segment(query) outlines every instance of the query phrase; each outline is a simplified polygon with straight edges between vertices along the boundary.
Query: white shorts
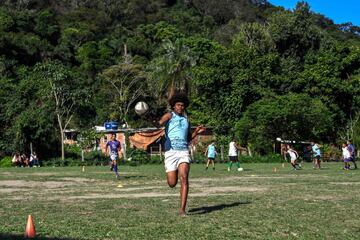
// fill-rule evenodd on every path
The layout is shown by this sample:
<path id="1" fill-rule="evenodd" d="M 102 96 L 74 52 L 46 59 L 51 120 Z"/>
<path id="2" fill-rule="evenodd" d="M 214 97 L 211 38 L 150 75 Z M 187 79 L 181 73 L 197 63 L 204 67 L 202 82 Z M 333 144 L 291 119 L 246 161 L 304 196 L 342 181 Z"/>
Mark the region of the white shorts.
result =
<path id="1" fill-rule="evenodd" d="M 118 155 L 114 154 L 110 154 L 110 159 L 113 161 L 117 161 L 118 159 Z"/>
<path id="2" fill-rule="evenodd" d="M 181 163 L 186 163 L 190 164 L 191 162 L 191 160 L 190 155 L 188 150 L 170 150 L 165 152 L 165 168 L 166 172 L 176 171 Z"/>

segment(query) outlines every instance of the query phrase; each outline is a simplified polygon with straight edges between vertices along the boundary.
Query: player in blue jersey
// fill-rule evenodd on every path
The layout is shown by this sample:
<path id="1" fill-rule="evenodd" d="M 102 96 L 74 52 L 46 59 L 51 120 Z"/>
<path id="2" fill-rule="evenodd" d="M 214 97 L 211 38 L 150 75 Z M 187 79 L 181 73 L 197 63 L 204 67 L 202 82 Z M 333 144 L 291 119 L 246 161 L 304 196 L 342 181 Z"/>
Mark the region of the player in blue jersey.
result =
<path id="1" fill-rule="evenodd" d="M 212 162 L 213 170 L 215 170 L 215 162 L 214 164 L 215 157 L 217 154 L 215 147 L 215 143 L 214 142 L 210 144 L 207 148 L 205 154 L 206 155 L 208 159 L 207 162 L 205 171 L 206 170 L 207 170 L 209 166 L 210 162 L 211 164 Z"/>
<path id="2" fill-rule="evenodd" d="M 311 142 L 312 149 L 313 155 L 314 169 L 319 169 L 320 171 L 321 167 L 321 152 L 320 148 L 322 147 L 321 145 L 314 142 Z"/>
<path id="3" fill-rule="evenodd" d="M 355 152 L 355 148 L 350 139 L 349 141 L 348 139 L 347 143 L 347 147 L 350 152 L 350 161 L 353 162 L 354 166 L 354 169 L 357 169 L 356 158 Z"/>
<path id="4" fill-rule="evenodd" d="M 119 176 L 117 162 L 121 153 L 121 143 L 116 139 L 116 135 L 114 132 L 111 136 L 111 140 L 107 142 L 106 147 L 106 155 L 109 156 L 110 156 L 111 166 L 111 167 L 115 173 L 117 179 L 119 179 Z"/>
<path id="5" fill-rule="evenodd" d="M 188 178 L 190 167 L 190 163 L 191 161 L 189 151 L 189 142 L 206 129 L 202 126 L 198 126 L 192 134 L 189 121 L 185 114 L 185 110 L 189 104 L 189 100 L 185 93 L 176 93 L 170 98 L 169 103 L 173 112 L 166 113 L 158 122 L 160 126 L 165 126 L 165 135 L 166 139 L 165 144 L 165 168 L 167 176 L 167 183 L 171 188 L 175 187 L 178 181 L 179 176 L 181 184 L 180 191 L 180 208 L 179 213 L 182 217 L 186 215 L 186 206 L 189 187 Z"/>

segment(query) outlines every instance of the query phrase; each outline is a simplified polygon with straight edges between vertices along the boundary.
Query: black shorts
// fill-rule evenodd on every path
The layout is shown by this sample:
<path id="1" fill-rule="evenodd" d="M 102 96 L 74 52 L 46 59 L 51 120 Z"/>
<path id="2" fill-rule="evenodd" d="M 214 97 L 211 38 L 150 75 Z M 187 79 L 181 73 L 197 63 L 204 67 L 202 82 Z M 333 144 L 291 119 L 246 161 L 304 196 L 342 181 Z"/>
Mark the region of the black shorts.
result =
<path id="1" fill-rule="evenodd" d="M 238 156 L 229 156 L 229 160 L 233 162 L 237 162 L 238 160 Z"/>
<path id="2" fill-rule="evenodd" d="M 321 160 L 319 159 L 321 158 L 320 155 L 316 155 L 315 157 L 317 160 Z"/>
<path id="3" fill-rule="evenodd" d="M 215 158 L 211 157 L 208 157 L 208 160 L 214 161 Z"/>

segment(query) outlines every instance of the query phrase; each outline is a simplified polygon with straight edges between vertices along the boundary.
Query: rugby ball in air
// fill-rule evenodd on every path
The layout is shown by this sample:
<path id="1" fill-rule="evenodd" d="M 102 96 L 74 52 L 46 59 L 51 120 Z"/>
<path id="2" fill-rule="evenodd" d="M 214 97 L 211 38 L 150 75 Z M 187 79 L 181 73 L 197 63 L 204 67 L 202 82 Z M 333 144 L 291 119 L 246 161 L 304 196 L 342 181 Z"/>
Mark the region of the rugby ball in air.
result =
<path id="1" fill-rule="evenodd" d="M 138 115 L 142 115 L 146 113 L 147 112 L 149 108 L 147 104 L 148 103 L 146 103 L 142 101 L 138 102 L 135 106 L 135 111 Z"/>

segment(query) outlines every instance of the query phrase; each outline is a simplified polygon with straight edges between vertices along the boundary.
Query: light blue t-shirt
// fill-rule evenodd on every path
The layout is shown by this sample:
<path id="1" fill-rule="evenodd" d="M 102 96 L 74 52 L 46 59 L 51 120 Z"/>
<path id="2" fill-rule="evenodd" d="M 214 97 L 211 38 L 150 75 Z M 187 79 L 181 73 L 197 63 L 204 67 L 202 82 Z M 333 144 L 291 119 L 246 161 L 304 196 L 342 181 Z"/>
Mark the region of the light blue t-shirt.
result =
<path id="1" fill-rule="evenodd" d="M 211 145 L 209 146 L 208 147 L 208 152 L 207 157 L 210 158 L 215 158 L 215 146 Z"/>
<path id="2" fill-rule="evenodd" d="M 170 149 L 177 150 L 188 150 L 188 136 L 189 124 L 188 119 L 184 116 L 177 115 L 176 113 L 172 112 L 171 114 L 172 116 L 170 120 L 166 123 L 165 130 L 166 141 L 165 142 L 165 151 L 172 150 Z"/>
<path id="3" fill-rule="evenodd" d="M 321 156 L 321 152 L 319 147 L 315 144 L 312 146 L 312 150 L 314 154 L 314 156 Z"/>

